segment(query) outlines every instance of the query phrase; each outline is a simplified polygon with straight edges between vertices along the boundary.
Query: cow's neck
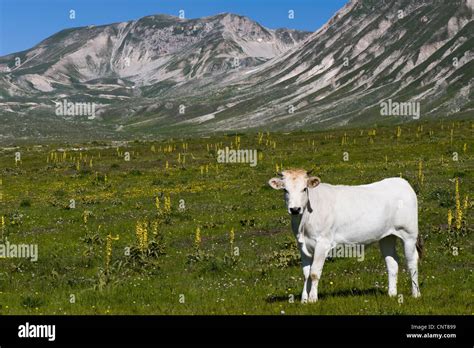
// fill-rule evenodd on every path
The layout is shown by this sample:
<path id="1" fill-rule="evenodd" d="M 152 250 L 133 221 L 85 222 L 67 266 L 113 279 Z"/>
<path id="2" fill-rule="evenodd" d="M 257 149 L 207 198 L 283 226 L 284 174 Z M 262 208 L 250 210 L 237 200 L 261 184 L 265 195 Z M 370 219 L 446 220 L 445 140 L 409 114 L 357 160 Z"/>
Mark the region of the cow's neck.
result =
<path id="1" fill-rule="evenodd" d="M 300 251 L 306 255 L 306 256 L 311 257 L 311 255 L 308 250 L 306 246 L 305 236 L 304 233 L 305 229 L 304 226 L 308 218 L 309 213 L 306 210 L 302 215 L 292 216 L 291 218 L 292 230 L 294 234 L 298 244 Z"/>
<path id="2" fill-rule="evenodd" d="M 303 214 L 294 216 L 291 217 L 291 221 L 292 227 L 293 232 L 299 241 L 301 241 L 301 239 L 304 235 L 304 226 L 305 224 L 308 220 L 308 212 L 304 210 Z"/>
<path id="3" fill-rule="evenodd" d="M 292 230 L 296 237 L 298 234 L 298 232 L 300 228 L 301 218 L 302 220 L 302 215 L 292 215 L 291 218 L 291 222 Z"/>
<path id="4" fill-rule="evenodd" d="M 303 213 L 300 215 L 292 215 L 291 218 L 291 223 L 292 229 L 296 237 L 300 236 L 304 234 L 304 225 L 308 219 L 309 213 L 310 215 L 313 211 L 312 207 L 311 206 L 309 198 L 307 204 L 304 208 Z"/>
<path id="5" fill-rule="evenodd" d="M 309 198 L 309 190 L 307 190 L 308 199 L 307 201 L 306 208 L 305 206 L 303 214 L 306 213 L 311 213 L 313 212 L 313 208 L 312 208 L 310 199 Z"/>

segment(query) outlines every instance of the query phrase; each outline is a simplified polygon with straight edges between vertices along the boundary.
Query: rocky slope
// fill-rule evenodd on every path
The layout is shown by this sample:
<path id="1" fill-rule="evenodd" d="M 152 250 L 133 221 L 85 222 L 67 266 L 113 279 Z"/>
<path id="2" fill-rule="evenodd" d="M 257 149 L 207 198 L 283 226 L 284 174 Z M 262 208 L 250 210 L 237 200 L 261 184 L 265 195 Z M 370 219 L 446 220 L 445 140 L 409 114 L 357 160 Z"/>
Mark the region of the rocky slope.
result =
<path id="1" fill-rule="evenodd" d="M 225 13 L 219 15 L 197 19 L 184 19 L 163 15 L 149 16 L 133 21 L 100 26 L 91 26 L 64 30 L 46 39 L 31 49 L 0 58 L 0 70 L 3 74 L 0 79 L 0 100 L 10 100 L 21 97 L 55 97 L 63 95 L 88 95 L 106 99 L 125 99 L 134 95 L 130 89 L 153 85 L 162 82 L 170 84 L 217 75 L 239 67 L 253 66 L 258 65 L 288 50 L 306 37 L 311 33 L 285 29 L 271 30 L 264 27 L 246 17 Z"/>
<path id="2" fill-rule="evenodd" d="M 13 71 L 0 75 L 0 103 L 7 115 L 4 129 L 17 134 L 18 115 L 22 115 L 23 129 L 30 125 L 39 135 L 47 133 L 42 124 L 58 124 L 50 118 L 53 101 L 66 97 L 78 100 L 92 100 L 99 105 L 99 117 L 94 120 L 64 118 L 77 129 L 88 128 L 111 137 L 141 135 L 182 134 L 251 129 L 308 129 L 407 121 L 418 117 L 392 112 L 382 116 L 381 104 L 387 101 L 398 103 L 411 103 L 419 105 L 419 118 L 473 116 L 474 48 L 473 0 L 352 0 L 316 32 L 311 34 L 289 30 L 269 30 L 245 17 L 225 14 L 194 20 L 186 20 L 165 16 L 151 16 L 135 21 L 98 27 L 65 30 L 44 41 L 31 50 L 19 53 L 23 65 L 15 68 L 12 64 L 13 55 L 0 58 L 0 70 L 9 67 Z M 57 125 L 66 133 L 73 126 L 69 123 Z M 49 130 L 49 135 L 57 134 L 58 130 Z"/>
<path id="3" fill-rule="evenodd" d="M 474 52 L 474 29 L 473 16 L 474 2 L 470 0 L 453 1 L 443 0 L 396 0 L 386 1 L 352 0 L 325 25 L 299 46 L 264 64 L 240 81 L 242 90 L 249 90 L 238 97 L 242 101 L 234 106 L 233 117 L 216 117 L 211 127 L 221 129 L 273 126 L 277 128 L 296 129 L 307 127 L 333 127 L 350 124 L 366 124 L 370 122 L 396 122 L 411 117 L 382 117 L 380 104 L 389 99 L 395 102 L 410 102 L 419 103 L 421 109 L 420 118 L 454 116 L 473 116 Z"/>

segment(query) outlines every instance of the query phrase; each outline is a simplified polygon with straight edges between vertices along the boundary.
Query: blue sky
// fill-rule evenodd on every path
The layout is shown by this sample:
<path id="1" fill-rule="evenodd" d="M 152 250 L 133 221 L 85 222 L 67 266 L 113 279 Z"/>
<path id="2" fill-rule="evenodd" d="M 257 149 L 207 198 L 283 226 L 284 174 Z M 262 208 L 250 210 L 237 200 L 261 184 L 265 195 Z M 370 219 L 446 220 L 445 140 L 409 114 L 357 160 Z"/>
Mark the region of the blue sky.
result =
<path id="1" fill-rule="evenodd" d="M 136 19 L 147 15 L 163 13 L 178 16 L 180 9 L 184 10 L 186 19 L 212 15 L 224 12 L 230 12 L 247 16 L 255 20 L 266 27 L 273 28 L 283 27 L 314 31 L 322 25 L 339 9 L 349 0 L 0 0 L 0 56 L 30 48 L 47 37 L 63 29 L 94 24 L 97 25 Z M 68 13 L 72 8 L 76 13 L 76 19 L 71 20 Z M 293 10 L 295 14 L 295 19 L 288 19 L 288 10 Z"/>

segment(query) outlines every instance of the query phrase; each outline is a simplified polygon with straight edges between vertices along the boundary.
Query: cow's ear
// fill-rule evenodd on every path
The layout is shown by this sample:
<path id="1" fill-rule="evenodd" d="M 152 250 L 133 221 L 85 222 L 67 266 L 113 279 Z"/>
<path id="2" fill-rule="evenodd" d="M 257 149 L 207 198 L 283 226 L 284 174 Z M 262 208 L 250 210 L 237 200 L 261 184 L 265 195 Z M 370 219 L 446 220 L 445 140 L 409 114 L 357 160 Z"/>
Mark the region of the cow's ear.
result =
<path id="1" fill-rule="evenodd" d="M 319 185 L 321 181 L 319 177 L 310 177 L 309 179 L 308 177 L 307 185 L 308 187 L 313 188 Z"/>
<path id="2" fill-rule="evenodd" d="M 284 183 L 282 179 L 278 178 L 273 178 L 268 181 L 270 182 L 268 182 L 271 187 L 277 190 L 283 189 L 284 187 Z"/>

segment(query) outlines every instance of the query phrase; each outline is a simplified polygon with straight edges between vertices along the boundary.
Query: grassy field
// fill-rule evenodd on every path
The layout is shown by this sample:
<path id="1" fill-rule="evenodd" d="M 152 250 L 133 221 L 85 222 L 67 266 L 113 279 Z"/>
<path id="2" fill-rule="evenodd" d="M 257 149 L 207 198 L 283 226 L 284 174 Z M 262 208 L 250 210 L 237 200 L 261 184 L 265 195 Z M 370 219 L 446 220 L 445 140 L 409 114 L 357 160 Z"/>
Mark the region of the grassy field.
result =
<path id="1" fill-rule="evenodd" d="M 356 129 L 321 132 L 234 134 L 209 138 L 173 139 L 152 142 L 61 144 L 0 149 L 0 190 L 1 244 L 38 244 L 38 261 L 9 257 L 0 259 L 0 314 L 365 314 L 473 314 L 473 275 L 472 200 L 474 157 L 474 122 L 414 123 L 398 127 Z M 387 273 L 377 245 L 367 247 L 363 262 L 353 258 L 336 258 L 326 261 L 319 289 L 319 303 L 302 305 L 299 301 L 303 278 L 282 195 L 268 187 L 267 182 L 276 171 L 292 167 L 313 168 L 322 181 L 333 184 L 363 184 L 394 176 L 403 176 L 414 186 L 419 198 L 420 232 L 425 242 L 425 253 L 420 265 L 421 299 L 412 299 L 401 244 L 398 249 L 401 258 L 398 290 L 403 296 L 389 298 L 387 294 Z M 227 147 L 258 150 L 258 165 L 217 163 L 215 150 Z M 454 218 L 448 226 L 448 210 Z"/>

